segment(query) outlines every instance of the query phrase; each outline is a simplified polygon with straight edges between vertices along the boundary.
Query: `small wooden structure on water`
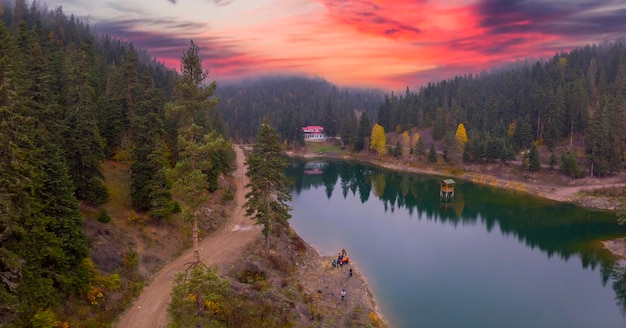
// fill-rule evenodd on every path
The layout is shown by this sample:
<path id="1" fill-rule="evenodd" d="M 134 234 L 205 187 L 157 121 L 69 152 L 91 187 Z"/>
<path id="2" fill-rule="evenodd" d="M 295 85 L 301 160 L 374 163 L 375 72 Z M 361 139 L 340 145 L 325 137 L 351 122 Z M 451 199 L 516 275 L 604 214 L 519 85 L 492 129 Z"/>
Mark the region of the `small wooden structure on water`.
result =
<path id="1" fill-rule="evenodd" d="M 445 179 L 441 181 L 440 186 L 440 198 L 442 201 L 446 201 L 453 200 L 454 197 L 455 181 L 451 179 Z"/>

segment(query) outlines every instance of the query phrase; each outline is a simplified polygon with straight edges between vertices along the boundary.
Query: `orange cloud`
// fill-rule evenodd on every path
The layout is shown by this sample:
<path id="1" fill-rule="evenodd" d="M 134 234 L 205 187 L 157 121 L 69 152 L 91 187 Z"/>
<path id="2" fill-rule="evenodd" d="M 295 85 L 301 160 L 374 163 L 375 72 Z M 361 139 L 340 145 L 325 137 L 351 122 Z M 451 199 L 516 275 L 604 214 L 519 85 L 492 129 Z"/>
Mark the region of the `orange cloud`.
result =
<path id="1" fill-rule="evenodd" d="M 551 56 L 556 52 L 623 35 L 626 30 L 626 5 L 599 2 L 587 3 L 562 0 L 539 0 L 531 2 L 494 0 L 458 0 L 444 1 L 408 0 L 385 1 L 381 0 L 269 0 L 245 6 L 235 0 L 227 6 L 216 6 L 211 19 L 200 21 L 184 17 L 155 17 L 99 22 L 98 27 L 103 31 L 131 41 L 138 47 L 145 48 L 170 67 L 178 68 L 181 54 L 192 38 L 200 47 L 205 66 L 210 69 L 211 78 L 221 81 L 277 73 L 321 76 L 337 84 L 379 87 L 389 90 L 402 90 L 407 86 L 414 88 L 436 81 L 468 73 L 478 73 L 483 70 L 531 57 Z M 175 7 L 184 10 L 185 2 L 178 2 Z"/>

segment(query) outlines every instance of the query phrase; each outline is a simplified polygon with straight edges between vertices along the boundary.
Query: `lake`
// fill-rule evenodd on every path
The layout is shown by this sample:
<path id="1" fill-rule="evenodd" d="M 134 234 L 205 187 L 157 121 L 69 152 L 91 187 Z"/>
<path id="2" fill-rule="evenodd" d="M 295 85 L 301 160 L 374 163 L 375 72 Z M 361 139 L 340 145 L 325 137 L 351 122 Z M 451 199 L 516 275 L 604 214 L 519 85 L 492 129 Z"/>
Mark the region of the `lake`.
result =
<path id="1" fill-rule="evenodd" d="M 626 227 L 617 224 L 616 215 L 533 197 L 529 195 L 457 180 L 454 200 L 447 202 L 440 201 L 439 184 L 441 177 L 393 172 L 372 166 L 340 161 L 295 162 L 286 170 L 293 181 L 292 226 L 304 240 L 311 244 L 323 255 L 335 256 L 342 248 L 346 248 L 352 261 L 365 276 L 387 320 L 394 327 L 625 327 L 626 282 L 623 265 L 602 247 L 601 241 L 626 236 Z"/>

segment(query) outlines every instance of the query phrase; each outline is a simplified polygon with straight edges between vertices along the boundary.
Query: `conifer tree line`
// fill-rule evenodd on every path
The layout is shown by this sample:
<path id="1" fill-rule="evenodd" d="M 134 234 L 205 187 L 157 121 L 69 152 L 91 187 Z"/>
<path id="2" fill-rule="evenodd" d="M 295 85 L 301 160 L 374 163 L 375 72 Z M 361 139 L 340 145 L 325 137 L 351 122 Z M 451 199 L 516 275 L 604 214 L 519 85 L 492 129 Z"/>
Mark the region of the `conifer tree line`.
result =
<path id="1" fill-rule="evenodd" d="M 564 159 L 566 173 L 574 177 L 584 175 L 577 162 L 571 163 L 575 149 L 584 149 L 584 157 L 579 155 L 580 164 L 588 168 L 587 174 L 602 176 L 620 171 L 624 165 L 624 154 L 626 139 L 626 51 L 623 41 L 577 48 L 568 53 L 559 53 L 549 60 L 523 64 L 513 67 L 475 76 L 471 74 L 429 84 L 414 92 L 407 89 L 403 95 L 387 94 L 377 113 L 376 120 L 387 132 L 401 132 L 413 129 L 422 130 L 431 128 L 434 140 L 443 141 L 444 153 L 453 146 L 457 127 L 462 123 L 467 131 L 467 142 L 462 149 L 455 148 L 466 162 L 482 163 L 513 160 L 518 152 L 532 150 L 532 144 L 545 146 L 551 152 L 561 149 L 560 157 Z"/>
<path id="2" fill-rule="evenodd" d="M 215 83 L 207 87 L 200 85 L 206 77 L 201 68 L 190 80 L 154 61 L 130 44 L 105 35 L 97 35 L 81 20 L 66 15 L 60 7 L 50 10 L 19 0 L 12 3 L 3 0 L 0 9 L 2 20 L 0 24 L 0 323 L 27 327 L 51 313 L 62 314 L 64 302 L 71 300 L 87 300 L 86 294 L 94 288 L 95 270 L 90 259 L 79 206 L 80 202 L 93 205 L 103 204 L 109 198 L 100 167 L 107 158 L 129 164 L 132 207 L 155 220 L 168 219 L 176 209 L 172 196 L 172 189 L 191 155 L 195 156 L 197 176 L 203 179 L 204 192 L 218 189 L 218 176 L 232 169 L 233 149 L 224 136 L 226 127 L 216 106 Z M 188 68 L 197 70 L 202 61 L 192 40 L 190 62 L 181 62 L 181 72 Z"/>
<path id="3" fill-rule="evenodd" d="M 228 127 L 229 134 L 239 143 L 252 143 L 265 117 L 269 118 L 269 122 L 288 143 L 304 143 L 301 127 L 312 125 L 322 125 L 326 133 L 332 136 L 340 136 L 347 143 L 350 138 L 355 139 L 356 130 L 358 125 L 357 118 L 361 112 L 367 113 L 369 117 L 373 117 L 383 98 L 383 92 L 375 89 L 339 88 L 320 78 L 294 77 L 268 77 L 257 80 L 228 85 L 221 85 L 217 91 L 220 101 L 219 108 Z"/>

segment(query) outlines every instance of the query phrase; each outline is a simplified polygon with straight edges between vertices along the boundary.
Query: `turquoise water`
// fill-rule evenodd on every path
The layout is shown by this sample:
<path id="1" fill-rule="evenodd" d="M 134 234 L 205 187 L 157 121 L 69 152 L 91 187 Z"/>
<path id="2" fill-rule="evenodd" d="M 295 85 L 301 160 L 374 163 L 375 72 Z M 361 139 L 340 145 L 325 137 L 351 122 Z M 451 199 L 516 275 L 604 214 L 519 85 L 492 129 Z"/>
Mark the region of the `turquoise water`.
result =
<path id="1" fill-rule="evenodd" d="M 626 228 L 617 224 L 615 216 L 609 213 L 590 211 L 573 206 L 530 197 L 523 194 L 457 181 L 455 200 L 449 203 L 441 203 L 439 199 L 439 177 L 398 173 L 347 162 L 294 162 L 287 172 L 294 181 L 291 224 L 298 233 L 324 255 L 334 255 L 346 247 L 353 262 L 365 276 L 385 316 L 393 327 L 625 327 L 624 304 L 626 293 L 623 270 L 613 257 L 600 247 L 600 241 L 625 236 Z"/>

